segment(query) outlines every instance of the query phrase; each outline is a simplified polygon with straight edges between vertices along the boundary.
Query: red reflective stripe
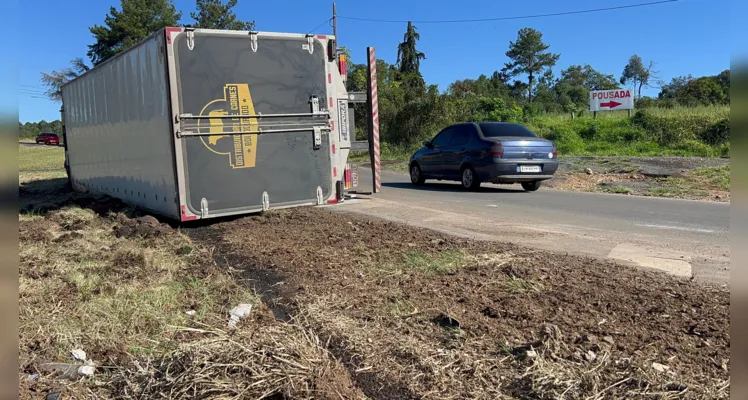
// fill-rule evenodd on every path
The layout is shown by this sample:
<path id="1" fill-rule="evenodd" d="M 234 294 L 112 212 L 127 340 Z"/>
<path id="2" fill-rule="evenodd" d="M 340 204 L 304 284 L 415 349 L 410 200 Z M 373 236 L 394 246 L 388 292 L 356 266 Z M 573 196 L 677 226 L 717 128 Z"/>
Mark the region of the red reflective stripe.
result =
<path id="1" fill-rule="evenodd" d="M 198 218 L 195 216 L 187 216 L 186 213 L 186 207 L 185 205 L 181 205 L 181 221 L 188 221 L 195 220 Z"/>
<path id="2" fill-rule="evenodd" d="M 333 120 L 329 121 L 331 122 L 331 131 L 334 131 L 335 127 L 334 122 Z"/>
<path id="3" fill-rule="evenodd" d="M 336 145 L 334 144 L 332 144 L 332 154 L 335 154 L 336 152 Z"/>
<path id="4" fill-rule="evenodd" d="M 332 83 L 332 74 L 330 73 L 328 73 L 328 83 Z"/>
<path id="5" fill-rule="evenodd" d="M 166 32 L 166 35 L 167 43 L 170 44 L 172 43 L 171 34 L 173 32 L 181 32 L 182 30 L 182 28 L 176 27 L 167 27 L 165 28 Z"/>
<path id="6" fill-rule="evenodd" d="M 335 198 L 327 200 L 327 204 L 334 204 L 338 203 L 338 202 L 337 198 Z"/>
<path id="7" fill-rule="evenodd" d="M 333 167 L 333 173 L 334 177 L 337 177 L 337 167 Z"/>
<path id="8" fill-rule="evenodd" d="M 325 35 L 317 35 L 317 37 L 318 39 L 323 40 L 327 38 L 327 36 Z"/>
<path id="9" fill-rule="evenodd" d="M 329 97 L 329 107 L 332 108 L 333 106 L 333 98 L 331 97 Z"/>

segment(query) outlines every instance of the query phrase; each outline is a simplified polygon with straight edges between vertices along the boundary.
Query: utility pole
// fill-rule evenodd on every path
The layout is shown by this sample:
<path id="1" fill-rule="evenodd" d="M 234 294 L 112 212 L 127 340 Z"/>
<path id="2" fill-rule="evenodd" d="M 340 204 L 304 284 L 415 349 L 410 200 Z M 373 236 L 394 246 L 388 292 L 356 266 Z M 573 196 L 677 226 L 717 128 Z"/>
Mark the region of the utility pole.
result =
<path id="1" fill-rule="evenodd" d="M 340 42 L 338 41 L 337 30 L 337 21 L 336 4 L 337 3 L 333 2 L 333 15 L 332 19 L 333 25 L 333 33 L 336 39 L 336 42 Z"/>

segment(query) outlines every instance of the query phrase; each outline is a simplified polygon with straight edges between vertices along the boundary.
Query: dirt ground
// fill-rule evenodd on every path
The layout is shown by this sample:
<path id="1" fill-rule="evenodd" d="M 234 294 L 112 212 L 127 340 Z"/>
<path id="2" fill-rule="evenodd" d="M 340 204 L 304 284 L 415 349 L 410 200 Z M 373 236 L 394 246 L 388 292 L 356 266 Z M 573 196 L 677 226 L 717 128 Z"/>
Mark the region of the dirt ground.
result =
<path id="1" fill-rule="evenodd" d="M 730 172 L 728 159 L 682 157 L 563 157 L 558 171 L 554 178 L 547 182 L 546 186 L 554 189 L 613 193 L 625 195 L 636 195 L 678 198 L 724 202 L 730 202 Z"/>
<path id="2" fill-rule="evenodd" d="M 525 249 L 509 245 L 464 240 L 416 228 L 318 209 L 298 209 L 245 218 L 187 230 L 195 242 L 216 245 L 215 261 L 244 271 L 244 277 L 281 319 L 291 317 L 314 330 L 351 374 L 354 384 L 370 398 L 394 399 L 439 398 L 729 398 L 729 291 L 601 261 Z"/>

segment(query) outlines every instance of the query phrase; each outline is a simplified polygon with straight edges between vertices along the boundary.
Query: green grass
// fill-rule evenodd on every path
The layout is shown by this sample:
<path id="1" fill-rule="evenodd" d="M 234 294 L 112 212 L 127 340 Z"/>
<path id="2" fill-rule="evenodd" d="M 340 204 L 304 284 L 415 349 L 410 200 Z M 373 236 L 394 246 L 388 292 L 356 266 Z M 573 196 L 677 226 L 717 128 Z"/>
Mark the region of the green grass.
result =
<path id="1" fill-rule="evenodd" d="M 632 189 L 628 187 L 618 185 L 611 187 L 606 190 L 611 193 L 622 194 L 628 194 L 632 193 Z"/>
<path id="2" fill-rule="evenodd" d="M 64 148 L 59 146 L 28 146 L 19 144 L 19 171 L 23 172 L 26 171 L 41 170 L 64 169 Z"/>
<path id="3" fill-rule="evenodd" d="M 707 167 L 694 170 L 690 173 L 692 179 L 702 182 L 705 186 L 726 191 L 730 191 L 730 165 L 725 166 L 711 167 Z"/>
<path id="4" fill-rule="evenodd" d="M 518 277 L 512 276 L 509 280 L 504 283 L 508 291 L 513 294 L 520 294 L 524 293 L 528 291 L 540 291 L 540 285 L 531 281 Z"/>
<path id="5" fill-rule="evenodd" d="M 426 275 L 441 275 L 451 273 L 462 267 L 469 261 L 469 257 L 464 251 L 454 250 L 449 250 L 434 254 L 423 252 L 408 252 L 401 255 L 394 261 L 383 265 L 379 268 L 389 273 L 404 274 L 413 272 Z"/>
<path id="6" fill-rule="evenodd" d="M 650 196 L 669 197 L 706 197 L 710 195 L 710 191 L 730 191 L 730 165 L 724 166 L 699 168 L 692 171 L 684 177 L 657 179 L 658 187 L 650 188 L 646 194 Z"/>
<path id="7" fill-rule="evenodd" d="M 655 180 L 659 183 L 659 186 L 651 188 L 646 192 L 646 195 L 660 197 L 705 197 L 709 195 L 709 192 L 701 185 L 687 178 L 663 178 Z"/>

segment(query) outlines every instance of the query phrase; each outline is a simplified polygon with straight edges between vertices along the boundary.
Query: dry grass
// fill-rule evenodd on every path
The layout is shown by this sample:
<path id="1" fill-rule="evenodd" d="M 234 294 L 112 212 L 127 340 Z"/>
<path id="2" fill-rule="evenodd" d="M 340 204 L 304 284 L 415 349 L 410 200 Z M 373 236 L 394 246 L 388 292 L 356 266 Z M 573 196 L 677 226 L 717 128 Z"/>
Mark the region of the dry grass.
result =
<path id="1" fill-rule="evenodd" d="M 332 394 L 338 394 L 340 398 L 349 398 L 351 382 L 339 378 L 347 376 L 347 372 L 328 355 L 325 345 L 314 334 L 296 325 L 286 324 L 274 324 L 241 331 L 231 336 L 220 330 L 211 330 L 175 328 L 176 331 L 199 334 L 205 338 L 184 344 L 178 349 L 158 359 L 149 359 L 115 376 L 113 382 L 123 399 L 162 398 L 177 399 L 208 398 L 251 398 L 260 399 L 281 393 L 292 396 L 296 399 L 310 399 L 325 398 Z"/>
<path id="2" fill-rule="evenodd" d="M 19 391 L 21 398 L 38 398 L 38 393 L 61 391 L 68 398 L 261 398 L 272 394 L 302 399 L 321 398 L 337 393 L 350 399 L 358 396 L 347 375 L 314 334 L 300 326 L 275 321 L 253 290 L 238 283 L 230 270 L 218 267 L 213 263 L 211 250 L 196 244 L 176 229 L 158 237 L 117 238 L 113 232 L 119 224 L 133 215 L 130 210 L 111 204 L 111 211 L 103 216 L 78 204 L 90 204 L 92 199 L 71 192 L 65 187 L 64 170 L 21 172 L 19 294 Z M 62 380 L 57 372 L 47 366 L 75 370 L 79 365 L 70 357 L 70 350 L 82 348 L 97 368 L 94 378 L 72 381 Z M 225 332 L 230 309 L 240 303 L 254 304 L 253 313 L 231 334 Z"/>

